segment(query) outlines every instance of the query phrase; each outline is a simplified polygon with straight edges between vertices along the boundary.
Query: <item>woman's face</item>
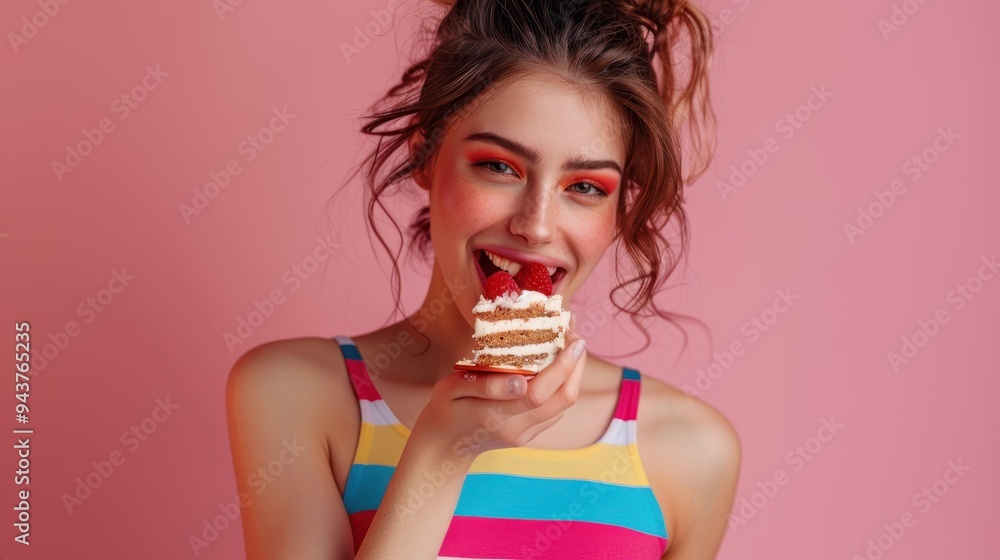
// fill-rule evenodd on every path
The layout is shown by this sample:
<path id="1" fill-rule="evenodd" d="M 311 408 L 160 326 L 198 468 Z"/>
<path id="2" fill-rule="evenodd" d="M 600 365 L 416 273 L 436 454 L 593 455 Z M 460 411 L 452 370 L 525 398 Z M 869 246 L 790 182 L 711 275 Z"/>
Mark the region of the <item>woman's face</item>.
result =
<path id="1" fill-rule="evenodd" d="M 468 322 L 473 325 L 472 308 L 479 300 L 486 277 L 499 266 L 514 274 L 518 267 L 534 260 L 553 270 L 554 292 L 564 297 L 564 308 L 601 259 L 614 237 L 625 154 L 608 101 L 551 75 L 535 73 L 505 83 L 470 106 L 469 111 L 445 137 L 426 169 L 414 175 L 418 185 L 429 190 L 430 228 L 436 263 L 454 300 Z"/>

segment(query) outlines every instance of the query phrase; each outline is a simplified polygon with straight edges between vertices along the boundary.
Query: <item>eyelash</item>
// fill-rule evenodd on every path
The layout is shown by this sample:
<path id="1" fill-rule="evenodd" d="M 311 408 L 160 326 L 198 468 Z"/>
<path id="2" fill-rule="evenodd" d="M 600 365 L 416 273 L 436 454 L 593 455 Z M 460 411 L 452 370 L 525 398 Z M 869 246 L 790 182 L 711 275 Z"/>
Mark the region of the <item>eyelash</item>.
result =
<path id="1" fill-rule="evenodd" d="M 608 196 L 601 186 L 596 183 L 588 181 L 579 181 L 570 186 L 581 184 L 587 185 L 594 188 L 596 192 L 591 194 L 588 194 L 576 191 L 576 193 L 586 197 L 598 197 L 602 198 Z M 512 166 L 502 161 L 496 160 L 490 160 L 474 164 L 474 166 L 483 168 L 492 174 L 501 175 L 506 175 L 508 174 L 495 171 L 488 166 L 495 164 L 499 164 L 513 170 Z"/>

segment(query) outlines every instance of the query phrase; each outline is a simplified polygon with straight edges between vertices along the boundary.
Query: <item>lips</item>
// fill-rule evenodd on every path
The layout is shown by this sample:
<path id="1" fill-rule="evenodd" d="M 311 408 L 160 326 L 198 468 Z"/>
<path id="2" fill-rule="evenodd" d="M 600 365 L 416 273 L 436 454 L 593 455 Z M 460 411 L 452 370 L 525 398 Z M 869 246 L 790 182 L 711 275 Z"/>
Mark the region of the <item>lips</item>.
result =
<path id="1" fill-rule="evenodd" d="M 546 266 L 550 273 L 553 285 L 553 294 L 557 291 L 559 284 L 566 274 L 566 269 L 544 259 L 528 259 L 523 257 L 513 258 L 509 252 L 507 256 L 499 255 L 496 250 L 477 249 L 472 252 L 481 284 L 485 286 L 486 279 L 494 273 L 500 270 L 505 270 L 513 276 L 519 271 L 521 267 L 531 262 L 538 262 Z"/>

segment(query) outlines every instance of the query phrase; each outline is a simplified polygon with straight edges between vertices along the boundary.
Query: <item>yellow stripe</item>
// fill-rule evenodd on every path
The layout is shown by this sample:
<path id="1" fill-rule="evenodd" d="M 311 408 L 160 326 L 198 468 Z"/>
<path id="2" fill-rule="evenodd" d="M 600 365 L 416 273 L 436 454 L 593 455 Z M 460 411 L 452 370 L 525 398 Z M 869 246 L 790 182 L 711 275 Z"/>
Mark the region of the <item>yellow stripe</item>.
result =
<path id="1" fill-rule="evenodd" d="M 476 458 L 470 469 L 469 473 L 498 473 L 523 476 L 605 481 L 609 483 L 633 486 L 647 486 L 648 482 L 639 462 L 636 446 L 632 444 L 623 446 L 599 443 L 582 449 L 563 450 L 524 448 L 511 448 L 488 451 Z M 391 426 L 379 426 L 363 423 L 355 462 L 396 467 L 407 440 Z M 456 460 L 471 453 L 467 446 L 460 444 L 455 450 Z M 442 470 L 448 466 L 442 463 Z"/>
<path id="2" fill-rule="evenodd" d="M 374 465 L 393 466 L 397 465 L 407 439 L 392 426 L 384 426 L 374 425 L 362 421 L 361 432 L 361 437 L 365 442 L 365 448 L 359 440 L 358 450 L 355 461 Z M 373 447 L 372 442 L 378 442 Z"/>
<path id="3" fill-rule="evenodd" d="M 367 422 L 362 422 L 360 428 L 359 435 L 359 439 L 355 455 L 352 462 L 366 464 L 384 464 L 382 463 L 373 463 L 372 457 L 374 448 L 372 444 L 374 440 L 374 430 L 375 426 Z"/>

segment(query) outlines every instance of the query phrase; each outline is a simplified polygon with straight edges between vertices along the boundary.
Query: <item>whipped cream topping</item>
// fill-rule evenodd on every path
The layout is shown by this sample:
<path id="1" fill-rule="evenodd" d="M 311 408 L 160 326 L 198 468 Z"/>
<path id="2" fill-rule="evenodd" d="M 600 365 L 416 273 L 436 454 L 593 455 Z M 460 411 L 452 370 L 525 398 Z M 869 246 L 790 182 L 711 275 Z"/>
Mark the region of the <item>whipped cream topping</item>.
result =
<path id="1" fill-rule="evenodd" d="M 561 309 L 562 296 L 557 294 L 550 297 L 540 292 L 529 290 L 523 290 L 521 293 L 512 298 L 509 293 L 498 297 L 494 300 L 490 300 L 481 294 L 478 304 L 473 308 L 473 313 L 480 313 L 494 310 L 498 307 L 517 309 L 527 308 L 534 303 L 538 303 L 547 304 L 557 310 Z"/>

